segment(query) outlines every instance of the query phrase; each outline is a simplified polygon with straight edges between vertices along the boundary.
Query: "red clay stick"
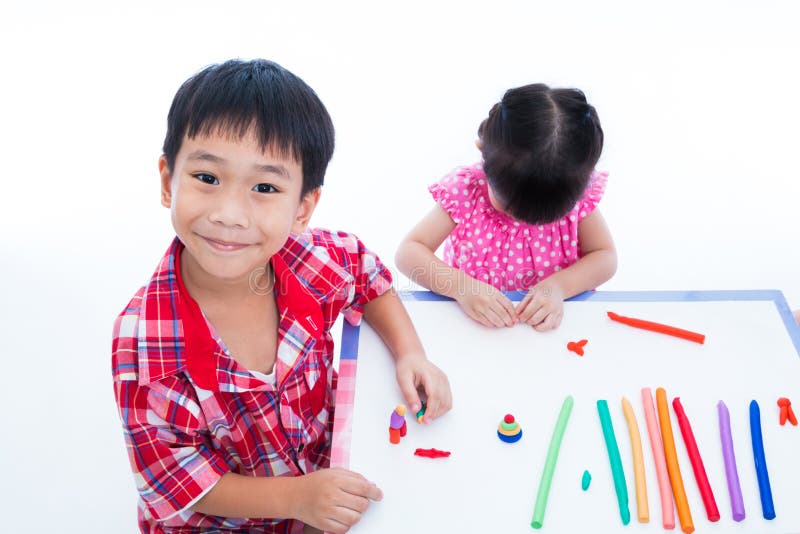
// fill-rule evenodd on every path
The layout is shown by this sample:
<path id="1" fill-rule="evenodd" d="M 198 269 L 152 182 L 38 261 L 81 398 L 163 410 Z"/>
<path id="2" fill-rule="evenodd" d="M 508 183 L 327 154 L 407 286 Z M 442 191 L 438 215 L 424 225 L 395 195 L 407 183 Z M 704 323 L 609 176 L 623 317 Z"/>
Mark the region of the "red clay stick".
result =
<path id="1" fill-rule="evenodd" d="M 705 335 L 675 327 L 659 323 L 619 315 L 610 311 L 606 313 L 610 319 L 633 327 L 669 335 L 698 343 L 703 344 L 705 339 Z"/>
<path id="2" fill-rule="evenodd" d="M 689 420 L 680 401 L 679 397 L 673 398 L 673 407 L 676 414 L 679 425 L 695 477 L 706 511 L 709 521 L 714 522 L 720 520 L 720 514 L 705 469 Z"/>

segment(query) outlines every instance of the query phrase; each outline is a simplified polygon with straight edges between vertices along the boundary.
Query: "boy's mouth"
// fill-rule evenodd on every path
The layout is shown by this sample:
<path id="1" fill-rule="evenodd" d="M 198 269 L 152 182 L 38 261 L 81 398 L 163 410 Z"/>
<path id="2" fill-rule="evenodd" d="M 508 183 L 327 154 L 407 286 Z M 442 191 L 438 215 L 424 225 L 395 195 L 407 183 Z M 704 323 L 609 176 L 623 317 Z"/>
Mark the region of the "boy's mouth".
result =
<path id="1" fill-rule="evenodd" d="M 249 246 L 249 244 L 245 243 L 229 242 L 208 237 L 202 236 L 205 241 L 213 248 L 220 251 L 226 252 L 230 252 L 239 250 L 245 248 Z"/>

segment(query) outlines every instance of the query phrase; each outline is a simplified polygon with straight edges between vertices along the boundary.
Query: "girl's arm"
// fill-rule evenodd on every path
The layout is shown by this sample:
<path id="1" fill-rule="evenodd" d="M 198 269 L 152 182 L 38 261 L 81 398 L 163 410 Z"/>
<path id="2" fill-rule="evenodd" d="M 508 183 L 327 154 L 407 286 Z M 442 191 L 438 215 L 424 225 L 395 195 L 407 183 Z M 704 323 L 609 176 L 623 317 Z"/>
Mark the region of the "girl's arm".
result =
<path id="1" fill-rule="evenodd" d="M 578 223 L 578 241 L 582 258 L 569 267 L 553 274 L 547 280 L 560 286 L 566 299 L 596 287 L 609 280 L 615 272 L 617 267 L 617 255 L 611 234 L 606 223 L 599 210 L 596 209 Z"/>
<path id="2" fill-rule="evenodd" d="M 616 252 L 610 232 L 599 210 L 595 210 L 581 221 L 578 226 L 578 238 L 582 258 L 569 267 L 555 273 L 536 284 L 520 302 L 517 307 L 519 320 L 541 331 L 557 328 L 560 324 L 563 313 L 563 300 L 594 288 L 611 278 L 616 271 L 617 263 Z"/>
<path id="3" fill-rule="evenodd" d="M 364 318 L 380 336 L 395 358 L 397 382 L 412 413 L 419 411 L 421 404 L 417 388 L 422 388 L 427 396 L 426 407 L 423 421 L 427 422 L 449 411 L 452 405 L 452 398 L 449 383 L 445 374 L 428 360 L 415 329 L 402 303 L 392 288 L 378 297 L 364 304 Z"/>
<path id="4" fill-rule="evenodd" d="M 456 224 L 441 205 L 436 204 L 432 210 L 413 228 L 400 244 L 396 253 L 395 261 L 399 270 L 412 281 L 436 293 L 456 300 L 469 316 L 487 326 L 511 326 L 516 323 L 516 313 L 510 300 L 498 290 L 489 285 L 474 279 L 461 270 L 449 266 L 436 256 L 435 252 L 451 232 L 456 228 Z"/>
<path id="5" fill-rule="evenodd" d="M 395 256 L 395 261 L 399 270 L 412 281 L 438 294 L 455 299 L 458 287 L 463 287 L 466 274 L 459 270 L 449 266 L 436 256 L 435 252 L 451 232 L 456 228 L 456 224 L 440 204 L 436 204 L 432 210 L 417 224 L 401 242 Z"/>

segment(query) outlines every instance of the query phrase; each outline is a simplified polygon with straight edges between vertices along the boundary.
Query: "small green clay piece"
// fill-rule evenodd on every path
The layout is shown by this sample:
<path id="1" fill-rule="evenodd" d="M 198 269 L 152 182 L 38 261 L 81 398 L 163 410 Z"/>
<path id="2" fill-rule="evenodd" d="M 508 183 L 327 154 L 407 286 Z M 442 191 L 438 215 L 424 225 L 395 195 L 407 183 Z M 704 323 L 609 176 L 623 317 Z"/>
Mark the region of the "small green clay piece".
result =
<path id="1" fill-rule="evenodd" d="M 583 491 L 587 490 L 590 484 L 591 480 L 591 474 L 587 471 L 589 470 L 585 470 L 582 477 L 582 481 L 581 483 Z"/>
<path id="2" fill-rule="evenodd" d="M 421 421 L 423 416 L 424 416 L 426 410 L 426 406 L 423 402 L 420 409 L 416 414 L 416 420 Z"/>

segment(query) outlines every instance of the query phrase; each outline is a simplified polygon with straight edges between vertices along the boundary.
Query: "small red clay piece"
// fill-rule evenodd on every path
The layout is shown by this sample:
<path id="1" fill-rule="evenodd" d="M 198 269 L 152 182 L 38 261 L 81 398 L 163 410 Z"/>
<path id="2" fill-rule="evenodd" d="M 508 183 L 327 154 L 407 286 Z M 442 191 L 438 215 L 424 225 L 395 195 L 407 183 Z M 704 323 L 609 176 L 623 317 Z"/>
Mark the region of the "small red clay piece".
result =
<path id="1" fill-rule="evenodd" d="M 785 397 L 782 397 L 778 399 L 777 403 L 780 409 L 780 417 L 779 421 L 781 426 L 785 425 L 787 419 L 792 425 L 797 426 L 798 422 L 796 417 L 791 407 L 791 403 L 789 399 Z"/>
<path id="2" fill-rule="evenodd" d="M 506 414 L 504 418 L 504 422 L 508 424 L 513 424 L 515 421 L 514 416 L 511 414 Z"/>
<path id="3" fill-rule="evenodd" d="M 568 350 L 576 353 L 578 355 L 583 357 L 584 353 L 583 347 L 588 343 L 588 340 L 584 339 L 577 342 L 568 342 L 567 346 Z"/>
<path id="4" fill-rule="evenodd" d="M 427 449 L 417 448 L 414 453 L 415 455 L 423 457 L 434 458 L 440 458 L 449 457 L 452 453 L 449 451 L 444 451 L 433 448 Z"/>
<path id="5" fill-rule="evenodd" d="M 790 403 L 789 399 L 784 397 L 778 398 L 777 404 L 780 410 L 779 417 L 779 422 L 781 426 L 785 425 L 788 418 L 788 407 Z"/>

